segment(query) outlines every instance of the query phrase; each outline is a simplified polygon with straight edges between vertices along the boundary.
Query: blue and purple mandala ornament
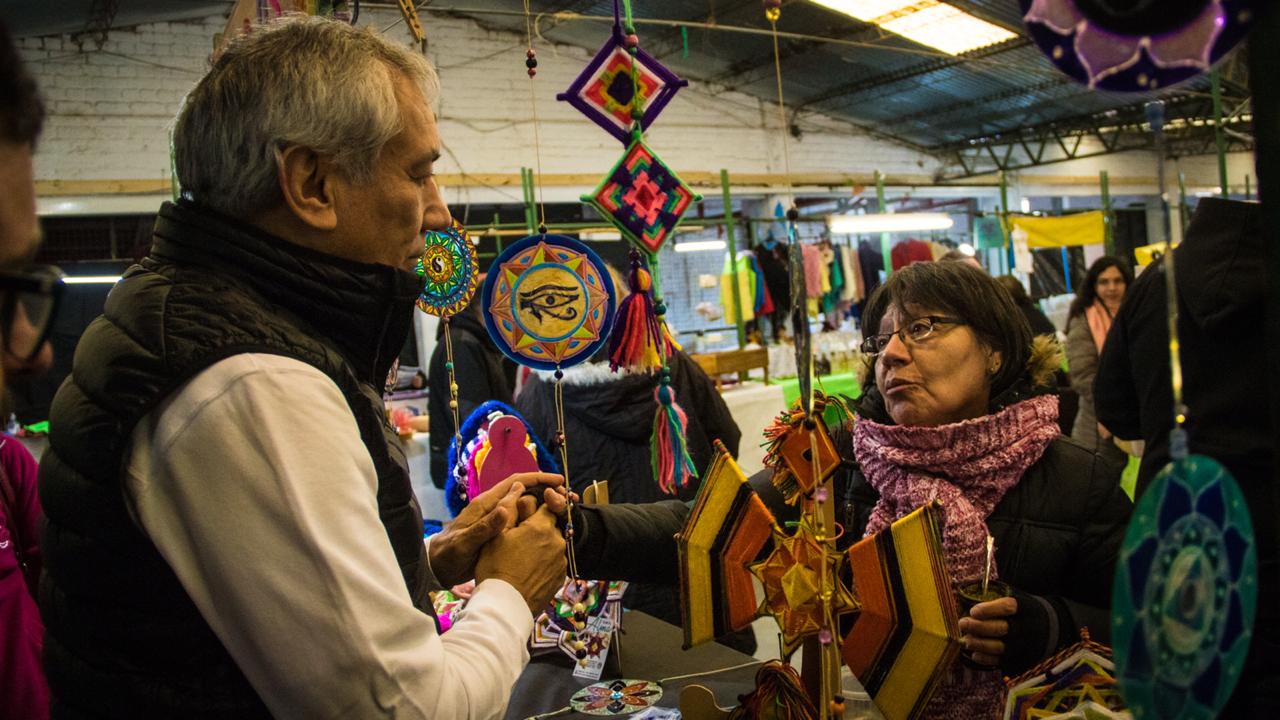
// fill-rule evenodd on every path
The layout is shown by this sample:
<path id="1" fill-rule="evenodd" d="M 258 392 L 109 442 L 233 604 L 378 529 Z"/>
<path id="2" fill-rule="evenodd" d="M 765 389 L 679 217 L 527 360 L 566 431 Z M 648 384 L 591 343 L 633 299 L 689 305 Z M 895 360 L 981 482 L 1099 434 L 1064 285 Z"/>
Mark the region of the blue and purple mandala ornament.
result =
<path id="1" fill-rule="evenodd" d="M 1245 38 L 1252 23 L 1254 0 L 1020 0 L 1029 35 L 1056 67 L 1079 83 L 1103 90 L 1126 92 L 1150 91 L 1176 84 L 1206 71 Z"/>
<path id="2" fill-rule="evenodd" d="M 1112 638 L 1122 695 L 1137 720 L 1209 720 L 1217 715 L 1230 697 L 1242 671 L 1250 643 L 1257 602 L 1257 560 L 1250 514 L 1238 485 L 1225 468 L 1207 456 L 1193 455 L 1165 466 L 1138 502 L 1124 539 L 1117 563 L 1112 599 Z"/>

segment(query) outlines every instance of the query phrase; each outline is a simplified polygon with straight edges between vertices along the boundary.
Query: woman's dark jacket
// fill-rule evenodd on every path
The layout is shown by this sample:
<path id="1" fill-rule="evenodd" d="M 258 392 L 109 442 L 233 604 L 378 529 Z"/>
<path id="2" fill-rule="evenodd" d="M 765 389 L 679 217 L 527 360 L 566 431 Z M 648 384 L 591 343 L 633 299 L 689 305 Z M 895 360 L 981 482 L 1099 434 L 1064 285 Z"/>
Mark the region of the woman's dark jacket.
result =
<path id="1" fill-rule="evenodd" d="M 570 485 L 579 492 L 596 480 L 607 480 L 610 500 L 615 503 L 651 503 L 671 498 L 657 486 L 653 476 L 650 445 L 654 418 L 658 408 L 654 393 L 659 378 L 652 374 L 611 374 L 607 367 L 593 366 L 569 370 L 562 383 Z M 713 459 L 713 440 L 721 440 L 733 456 L 737 454 L 741 433 L 709 377 L 684 352 L 677 352 L 670 361 L 672 383 L 678 402 L 688 415 L 688 449 L 700 476 Z M 528 380 L 515 405 L 539 437 L 551 441 L 557 428 L 553 384 L 535 375 Z M 655 586 L 636 578 L 624 597 L 623 604 L 677 625 L 680 621 L 678 597 L 667 585 Z M 678 495 L 688 501 L 697 495 L 698 479 L 694 479 Z M 643 546 L 633 546 L 633 553 Z"/>
<path id="2" fill-rule="evenodd" d="M 659 379 L 655 374 L 613 374 L 605 367 L 593 366 L 568 370 L 562 383 L 565 433 L 567 438 L 568 466 L 572 488 L 580 492 L 594 481 L 608 480 L 610 501 L 625 503 L 643 503 L 669 499 L 654 482 L 650 454 L 653 423 L 658 407 L 654 394 Z M 707 374 L 683 352 L 678 351 L 670 360 L 671 382 L 678 402 L 688 417 L 688 449 L 699 475 L 709 466 L 713 456 L 713 441 L 720 440 L 733 456 L 737 455 L 741 434 L 726 405 Z M 541 439 L 551 442 L 557 428 L 553 383 L 533 374 L 514 404 Z M 695 479 L 679 494 L 682 499 L 693 499 L 698 486 Z"/>
<path id="3" fill-rule="evenodd" d="M 1087 626 L 1093 639 L 1108 642 L 1111 586 L 1115 562 L 1132 507 L 1119 485 L 1121 468 L 1065 437 L 1059 437 L 992 511 L 987 523 L 994 537 L 1000 577 L 1015 588 L 1019 611 L 1012 619 L 1010 637 L 1000 670 L 1009 675 L 1020 673 L 1057 650 L 1078 640 L 1078 629 Z M 578 567 L 587 575 L 674 583 L 679 582 L 675 534 L 682 529 L 690 508 L 678 501 L 645 506 L 582 507 L 577 554 Z M 846 427 L 833 437 L 846 462 L 834 481 L 845 531 L 841 549 L 862 535 L 878 496 L 852 459 L 852 439 Z M 796 509 L 785 504 L 769 484 L 767 469 L 750 480 L 781 523 L 796 516 Z"/>

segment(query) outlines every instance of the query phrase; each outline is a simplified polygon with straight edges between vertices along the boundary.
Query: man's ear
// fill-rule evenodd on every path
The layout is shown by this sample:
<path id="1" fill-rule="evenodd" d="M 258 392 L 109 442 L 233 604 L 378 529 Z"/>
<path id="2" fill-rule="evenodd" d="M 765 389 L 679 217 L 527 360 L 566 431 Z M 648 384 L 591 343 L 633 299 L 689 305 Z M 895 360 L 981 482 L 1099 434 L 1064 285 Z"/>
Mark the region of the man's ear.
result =
<path id="1" fill-rule="evenodd" d="M 334 164 L 311 149 L 300 145 L 290 145 L 279 152 L 278 178 L 285 205 L 303 223 L 317 230 L 330 231 L 336 229 L 337 219 L 334 193 L 336 189 Z"/>

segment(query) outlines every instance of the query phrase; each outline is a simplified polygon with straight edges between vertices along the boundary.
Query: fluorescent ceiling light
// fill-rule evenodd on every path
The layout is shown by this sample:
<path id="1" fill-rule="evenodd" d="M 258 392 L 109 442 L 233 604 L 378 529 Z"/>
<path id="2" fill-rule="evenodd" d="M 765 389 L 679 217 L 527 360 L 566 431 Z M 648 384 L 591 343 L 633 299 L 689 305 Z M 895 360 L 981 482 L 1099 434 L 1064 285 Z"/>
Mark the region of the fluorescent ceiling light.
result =
<path id="1" fill-rule="evenodd" d="M 122 276 L 118 275 L 111 276 L 107 275 L 88 275 L 84 276 L 66 276 L 62 278 L 63 284 L 114 284 L 121 280 Z"/>
<path id="2" fill-rule="evenodd" d="M 829 227 L 834 234 L 855 234 L 889 232 L 902 232 L 950 229 L 954 224 L 953 218 L 943 213 L 904 213 L 898 214 L 833 215 L 829 219 Z"/>
<path id="3" fill-rule="evenodd" d="M 811 0 L 818 4 L 880 27 L 918 43 L 956 55 L 1010 40 L 1016 37 L 1015 33 L 979 18 L 941 0 Z"/>
<path id="4" fill-rule="evenodd" d="M 675 245 L 675 252 L 681 252 L 716 251 L 723 250 L 727 247 L 726 242 L 721 240 L 708 240 L 706 241 L 696 241 L 677 243 Z"/>

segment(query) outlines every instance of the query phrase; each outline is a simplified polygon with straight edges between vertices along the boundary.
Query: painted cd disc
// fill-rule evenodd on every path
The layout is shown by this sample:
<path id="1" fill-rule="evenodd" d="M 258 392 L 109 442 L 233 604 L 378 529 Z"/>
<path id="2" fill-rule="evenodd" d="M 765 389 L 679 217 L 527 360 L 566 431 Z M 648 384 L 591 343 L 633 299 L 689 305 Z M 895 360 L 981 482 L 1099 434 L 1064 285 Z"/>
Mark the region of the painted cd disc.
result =
<path id="1" fill-rule="evenodd" d="M 1131 0 L 1123 3 L 1110 0 L 1020 0 L 1029 36 L 1056 67 L 1076 81 L 1098 89 L 1127 92 L 1152 91 L 1182 82 L 1206 71 L 1245 38 L 1252 23 L 1254 0 Z"/>
<path id="2" fill-rule="evenodd" d="M 1137 720 L 1209 719 L 1216 717 L 1235 687 L 1248 652 L 1257 603 L 1257 560 L 1251 521 L 1241 490 L 1226 469 L 1209 457 L 1193 455 L 1165 466 L 1137 504 L 1118 558 L 1112 601 L 1112 638 L 1122 694 Z"/>
<path id="3" fill-rule="evenodd" d="M 451 226 L 443 231 L 427 233 L 424 238 L 424 250 L 416 268 L 417 273 L 425 279 L 424 287 L 417 301 L 417 306 L 425 312 L 443 318 L 451 317 L 466 307 L 477 285 L 479 272 L 476 252 L 467 232 L 461 224 L 454 220 Z"/>
<path id="4" fill-rule="evenodd" d="M 619 679 L 586 686 L 572 696 L 570 704 L 575 711 L 590 715 L 604 716 L 629 714 L 643 710 L 656 704 L 663 694 L 662 688 L 655 683 L 641 680 Z"/>
<path id="5" fill-rule="evenodd" d="M 587 360 L 606 343 L 616 310 L 615 288 L 605 264 L 590 248 L 575 239 L 556 235 L 537 235 L 524 238 L 505 248 L 488 270 L 483 291 L 486 325 L 491 338 L 502 352 L 519 364 L 545 370 L 571 366 Z"/>

